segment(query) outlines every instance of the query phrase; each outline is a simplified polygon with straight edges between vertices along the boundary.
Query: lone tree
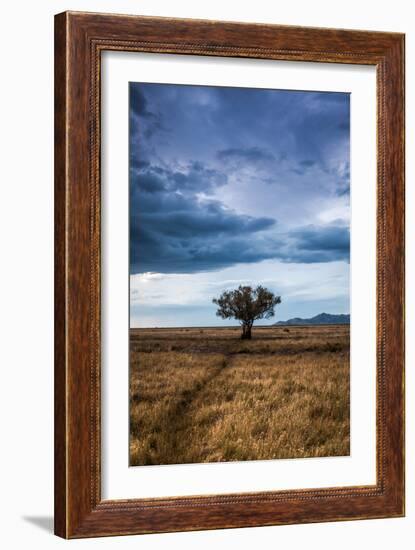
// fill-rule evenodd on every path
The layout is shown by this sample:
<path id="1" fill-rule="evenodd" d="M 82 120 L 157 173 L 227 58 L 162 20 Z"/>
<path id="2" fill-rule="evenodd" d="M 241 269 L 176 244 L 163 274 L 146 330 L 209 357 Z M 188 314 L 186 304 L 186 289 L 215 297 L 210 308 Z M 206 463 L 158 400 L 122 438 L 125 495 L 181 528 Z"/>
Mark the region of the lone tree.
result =
<path id="1" fill-rule="evenodd" d="M 267 289 L 259 285 L 255 288 L 240 285 L 237 289 L 223 292 L 220 297 L 212 300 L 218 307 L 216 315 L 224 319 L 234 318 L 239 321 L 242 328 L 241 339 L 251 339 L 251 331 L 254 321 L 265 318 L 268 319 L 274 316 L 274 310 L 275 306 L 281 303 L 281 297 L 275 295 Z"/>

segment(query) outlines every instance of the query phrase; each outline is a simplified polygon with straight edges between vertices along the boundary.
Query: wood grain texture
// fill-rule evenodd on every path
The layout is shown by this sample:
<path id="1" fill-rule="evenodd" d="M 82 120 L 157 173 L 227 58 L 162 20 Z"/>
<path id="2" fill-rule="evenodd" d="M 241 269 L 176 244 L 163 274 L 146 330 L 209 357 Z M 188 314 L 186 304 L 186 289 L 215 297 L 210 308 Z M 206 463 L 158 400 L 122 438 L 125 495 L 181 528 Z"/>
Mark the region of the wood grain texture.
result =
<path id="1" fill-rule="evenodd" d="M 66 292 L 65 288 L 66 274 L 66 215 L 65 211 L 66 199 L 65 191 L 66 171 L 66 85 L 55 86 L 55 147 L 54 192 L 55 199 L 54 220 L 55 235 L 54 244 L 55 265 L 54 292 L 54 335 L 55 357 L 54 398 L 54 436 L 55 442 L 54 465 L 55 495 L 54 504 L 55 532 L 63 536 L 66 531 L 66 466 L 66 380 L 65 356 L 66 340 Z M 62 24 L 55 24 L 55 83 L 65 83 L 66 77 L 66 26 Z"/>
<path id="2" fill-rule="evenodd" d="M 55 17 L 55 377 L 55 533 L 65 538 L 298 523 L 402 516 L 404 512 L 404 143 L 404 36 L 400 34 L 188 20 L 64 12 Z M 107 501 L 101 501 L 100 458 L 100 125 L 100 52 L 118 50 L 375 65 L 377 69 L 378 135 L 377 280 L 377 481 L 375 486 L 241 494 Z"/>

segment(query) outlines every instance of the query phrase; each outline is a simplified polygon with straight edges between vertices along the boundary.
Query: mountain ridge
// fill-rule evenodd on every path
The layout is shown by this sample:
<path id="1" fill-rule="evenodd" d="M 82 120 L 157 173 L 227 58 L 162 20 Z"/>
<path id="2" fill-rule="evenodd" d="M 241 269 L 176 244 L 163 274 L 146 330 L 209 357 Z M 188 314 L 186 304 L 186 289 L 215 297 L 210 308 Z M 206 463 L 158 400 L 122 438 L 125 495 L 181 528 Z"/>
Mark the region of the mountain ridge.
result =
<path id="1" fill-rule="evenodd" d="M 312 325 L 335 324 L 350 324 L 350 314 L 329 314 L 323 312 L 313 317 L 306 319 L 301 318 L 297 317 L 283 321 L 279 321 L 272 326 Z"/>

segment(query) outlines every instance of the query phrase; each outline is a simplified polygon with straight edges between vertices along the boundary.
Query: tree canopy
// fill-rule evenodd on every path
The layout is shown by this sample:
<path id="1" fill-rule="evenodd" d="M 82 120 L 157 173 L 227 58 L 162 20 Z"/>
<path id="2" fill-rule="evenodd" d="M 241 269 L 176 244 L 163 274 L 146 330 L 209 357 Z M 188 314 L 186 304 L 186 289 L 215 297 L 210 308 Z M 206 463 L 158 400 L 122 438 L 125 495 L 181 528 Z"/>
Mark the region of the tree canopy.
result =
<path id="1" fill-rule="evenodd" d="M 254 288 L 250 286 L 244 286 L 240 285 L 237 289 L 223 292 L 219 297 L 212 300 L 219 308 L 215 314 L 223 319 L 228 319 L 233 318 L 239 321 L 242 327 L 242 331 L 241 338 L 251 339 L 251 331 L 254 321 L 261 319 L 268 319 L 274 316 L 274 312 L 275 306 L 281 303 L 281 297 L 276 295 L 266 288 L 260 285 Z"/>

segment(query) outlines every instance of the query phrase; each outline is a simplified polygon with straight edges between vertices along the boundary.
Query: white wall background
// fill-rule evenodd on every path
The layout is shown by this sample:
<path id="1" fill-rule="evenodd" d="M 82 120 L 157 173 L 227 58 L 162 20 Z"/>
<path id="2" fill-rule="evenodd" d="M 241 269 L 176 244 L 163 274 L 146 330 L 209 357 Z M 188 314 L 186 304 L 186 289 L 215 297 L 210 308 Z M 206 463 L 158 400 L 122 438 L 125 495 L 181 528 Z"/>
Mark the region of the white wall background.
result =
<path id="1" fill-rule="evenodd" d="M 415 20 L 412 0 L 365 2 L 354 0 L 341 3 L 330 0 L 293 0 L 281 2 L 267 0 L 243 1 L 139 0 L 45 0 L 38 2 L 15 0 L 3 3 L 0 21 L 1 58 L 0 73 L 0 173 L 0 259 L 0 360 L 2 381 L 0 385 L 1 429 L 0 494 L 1 542 L 2 548 L 56 548 L 68 544 L 52 535 L 53 409 L 52 393 L 53 383 L 53 19 L 53 14 L 66 9 L 260 22 L 407 32 L 407 98 L 415 98 Z M 407 397 L 407 518 L 322 524 L 84 540 L 69 543 L 83 548 L 140 547 L 144 549 L 179 548 L 240 548 L 277 546 L 294 550 L 306 547 L 337 550 L 375 546 L 380 550 L 392 547 L 412 549 L 415 530 L 415 379 L 414 371 L 415 349 L 413 334 L 415 330 L 415 245 L 410 238 L 415 232 L 415 162 L 411 152 L 415 150 L 415 111 L 413 102 L 407 101 Z"/>

